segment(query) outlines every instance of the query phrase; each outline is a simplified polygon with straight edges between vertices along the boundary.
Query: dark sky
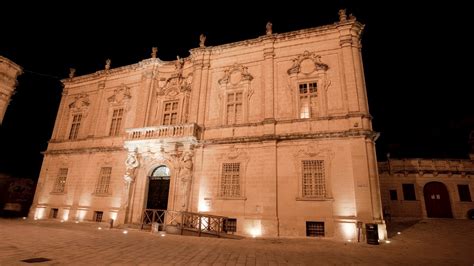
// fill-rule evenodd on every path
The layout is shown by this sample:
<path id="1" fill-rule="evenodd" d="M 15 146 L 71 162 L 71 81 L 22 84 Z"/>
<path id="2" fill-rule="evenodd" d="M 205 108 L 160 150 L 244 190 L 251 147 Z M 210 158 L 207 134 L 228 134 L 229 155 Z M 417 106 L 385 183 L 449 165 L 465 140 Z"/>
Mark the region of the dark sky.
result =
<path id="1" fill-rule="evenodd" d="M 13 97 L 0 130 L 0 173 L 37 178 L 42 160 L 40 152 L 45 150 L 52 131 L 61 93 L 60 78 L 67 78 L 69 66 L 77 69 L 76 75 L 88 74 L 103 69 L 106 58 L 112 58 L 112 67 L 132 64 L 149 57 L 152 46 L 159 46 L 158 57 L 164 60 L 174 60 L 176 56 L 185 57 L 189 55 L 188 50 L 198 46 L 200 33 L 207 35 L 206 45 L 211 46 L 257 37 L 264 34 L 266 21 L 272 21 L 274 33 L 284 32 L 334 23 L 338 20 L 337 10 L 344 7 L 366 25 L 363 37 L 363 56 L 369 101 L 374 127 L 381 135 L 377 142 L 378 159 L 383 159 L 388 151 L 394 157 L 443 157 L 468 158 L 468 132 L 474 128 L 473 87 L 469 71 L 472 58 L 470 36 L 470 10 L 453 4 L 430 1 L 428 6 L 415 6 L 413 1 L 404 3 L 399 1 L 376 3 L 381 1 L 284 1 L 280 4 L 269 2 L 222 1 L 210 8 L 210 3 L 203 1 L 193 4 L 175 1 L 176 5 L 155 1 L 143 2 L 135 1 L 122 4 L 117 1 L 108 6 L 82 2 L 46 6 L 43 1 L 2 5 L 0 49 L 0 54 L 21 65 L 26 71 L 19 78 L 17 92 Z"/>

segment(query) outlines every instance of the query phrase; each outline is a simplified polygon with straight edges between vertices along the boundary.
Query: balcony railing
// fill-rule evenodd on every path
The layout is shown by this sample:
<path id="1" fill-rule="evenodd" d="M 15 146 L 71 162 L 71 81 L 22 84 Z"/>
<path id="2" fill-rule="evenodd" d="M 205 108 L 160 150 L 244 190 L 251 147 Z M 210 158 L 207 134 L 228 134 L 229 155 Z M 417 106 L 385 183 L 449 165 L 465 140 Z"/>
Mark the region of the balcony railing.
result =
<path id="1" fill-rule="evenodd" d="M 138 128 L 126 129 L 127 136 L 127 140 L 133 140 L 156 139 L 162 138 L 185 137 L 197 137 L 198 130 L 198 126 L 193 123 L 191 124 L 168 125 L 164 126 L 150 127 Z"/>

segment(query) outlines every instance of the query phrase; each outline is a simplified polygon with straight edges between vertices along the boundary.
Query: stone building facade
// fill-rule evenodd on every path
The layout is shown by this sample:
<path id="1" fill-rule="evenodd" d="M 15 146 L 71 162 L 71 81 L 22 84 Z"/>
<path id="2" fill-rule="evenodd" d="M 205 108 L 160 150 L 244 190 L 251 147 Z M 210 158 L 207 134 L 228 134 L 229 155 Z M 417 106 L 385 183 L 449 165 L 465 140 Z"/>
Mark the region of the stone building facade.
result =
<path id="1" fill-rule="evenodd" d="M 14 92 L 15 88 L 17 84 L 17 79 L 18 75 L 22 74 L 22 68 L 10 60 L 0 55 L 0 125 L 1 125 L 7 108 L 11 97 Z"/>
<path id="2" fill-rule="evenodd" d="M 469 159 L 392 159 L 389 155 L 387 161 L 378 163 L 379 169 L 381 192 L 384 213 L 394 217 L 440 218 L 474 219 L 474 204 L 472 197 L 474 190 L 474 131 L 471 131 L 469 140 L 470 150 Z"/>
<path id="3" fill-rule="evenodd" d="M 45 155 L 31 215 L 37 218 L 55 217 L 66 220 L 81 220 L 114 219 L 116 224 L 140 224 L 144 209 L 162 209 L 213 214 L 236 219 L 236 234 L 260 236 L 302 236 L 313 235 L 351 239 L 355 238 L 357 221 L 379 224 L 380 238 L 385 237 L 374 143 L 377 135 L 372 129 L 368 107 L 361 53 L 361 34 L 364 26 L 341 10 L 339 23 L 280 34 L 273 33 L 271 23 L 267 24 L 266 34 L 255 39 L 210 47 L 205 46 L 205 36 L 201 34 L 199 47 L 191 50 L 189 57 L 167 62 L 158 59 L 155 47 L 150 58 L 135 64 L 111 69 L 111 60 L 106 61 L 105 69 L 92 74 L 76 77 L 72 71 L 69 79 L 63 80 L 64 89 L 54 130 Z"/>

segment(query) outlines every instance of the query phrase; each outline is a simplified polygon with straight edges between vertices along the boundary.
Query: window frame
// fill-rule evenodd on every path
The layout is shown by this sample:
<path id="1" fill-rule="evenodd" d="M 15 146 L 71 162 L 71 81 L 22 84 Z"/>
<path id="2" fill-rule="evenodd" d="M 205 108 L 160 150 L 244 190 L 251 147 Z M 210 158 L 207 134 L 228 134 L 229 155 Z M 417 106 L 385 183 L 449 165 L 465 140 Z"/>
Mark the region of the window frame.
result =
<path id="1" fill-rule="evenodd" d="M 125 108 L 123 107 L 112 108 L 110 123 L 109 130 L 109 136 L 118 136 L 122 133 L 122 129 L 124 120 Z M 115 117 L 116 110 L 119 114 Z"/>
<path id="2" fill-rule="evenodd" d="M 320 107 L 319 98 L 319 85 L 317 80 L 302 80 L 297 83 L 298 96 L 298 113 L 299 119 L 308 119 L 317 117 L 319 113 L 319 105 Z M 303 111 L 302 112 L 303 105 L 302 96 L 307 97 L 308 104 L 307 108 L 308 108 L 306 115 L 308 117 L 302 117 Z M 302 94 L 301 91 L 301 87 L 302 85 L 306 85 L 306 92 Z M 311 92 L 311 88 L 310 84 L 316 84 L 314 91 L 315 92 Z M 313 102 L 312 98 L 316 98 Z"/>
<path id="3" fill-rule="evenodd" d="M 66 189 L 67 178 L 69 173 L 69 169 L 67 168 L 59 168 L 58 173 L 55 179 L 51 193 L 56 194 L 64 194 L 67 192 Z"/>
<path id="4" fill-rule="evenodd" d="M 162 113 L 161 118 L 161 124 L 167 126 L 171 126 L 180 124 L 180 100 L 178 99 L 169 99 L 171 100 L 167 100 L 163 101 Z M 166 115 L 170 115 L 169 120 L 169 124 L 165 123 L 165 117 Z M 171 108 L 168 112 L 166 109 L 166 105 L 170 103 Z M 174 114 L 176 114 L 176 119 L 175 123 L 172 123 L 173 115 Z M 174 105 L 175 102 L 176 104 L 176 109 L 173 109 Z"/>
<path id="5" fill-rule="evenodd" d="M 111 189 L 110 191 L 111 185 L 110 187 L 112 176 L 112 167 L 108 166 L 104 167 L 101 167 L 99 172 L 99 176 L 97 180 L 96 186 L 94 192 L 95 195 L 100 196 L 106 196 L 111 195 Z M 105 182 L 104 181 L 104 180 L 108 180 L 109 181 Z"/>
<path id="6" fill-rule="evenodd" d="M 69 130 L 68 139 L 69 140 L 73 141 L 78 139 L 82 123 L 83 123 L 84 115 L 83 113 L 79 112 L 75 113 L 73 113 L 71 114 Z M 79 116 L 79 121 L 75 121 L 77 116 L 78 118 Z"/>
<path id="7" fill-rule="evenodd" d="M 402 186 L 403 196 L 403 200 L 406 201 L 416 201 L 417 199 L 415 184 L 411 183 L 403 183 Z M 413 189 L 412 191 L 410 190 Z"/>
<path id="8" fill-rule="evenodd" d="M 472 196 L 471 198 L 470 188 L 469 184 L 457 184 L 457 187 L 459 199 L 460 202 L 472 202 Z M 460 189 L 463 188 L 462 190 Z"/>

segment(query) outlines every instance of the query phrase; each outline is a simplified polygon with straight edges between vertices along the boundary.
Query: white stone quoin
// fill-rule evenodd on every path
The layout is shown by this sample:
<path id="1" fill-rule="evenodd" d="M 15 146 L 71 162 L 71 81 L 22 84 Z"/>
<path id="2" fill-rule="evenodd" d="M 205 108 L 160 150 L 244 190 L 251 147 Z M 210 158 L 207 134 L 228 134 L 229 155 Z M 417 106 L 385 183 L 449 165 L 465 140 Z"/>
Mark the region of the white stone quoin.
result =
<path id="1" fill-rule="evenodd" d="M 31 215 L 37 219 L 52 218 L 85 221 L 114 219 L 116 224 L 140 224 L 143 211 L 153 205 L 151 191 L 164 191 L 150 184 L 170 173 L 160 184 L 168 189 L 161 200 L 167 200 L 166 209 L 214 214 L 236 219 L 236 234 L 259 236 L 301 236 L 314 235 L 344 239 L 357 239 L 356 222 L 379 224 L 379 238 L 385 238 L 385 225 L 383 220 L 375 148 L 377 133 L 373 131 L 368 106 L 361 55 L 361 34 L 364 26 L 341 10 L 339 21 L 334 24 L 284 33 L 274 33 L 271 22 L 262 26 L 262 35 L 258 38 L 215 46 L 206 46 L 204 34 L 195 42 L 198 47 L 190 50 L 190 56 L 172 61 L 161 61 L 158 48 L 153 48 L 151 57 L 132 65 L 114 68 L 113 59 L 107 61 L 104 69 L 92 74 L 75 77 L 73 69 L 69 78 L 63 80 L 64 90 L 51 140 L 45 153 Z"/>
<path id="2" fill-rule="evenodd" d="M 7 108 L 10 101 L 10 99 L 14 92 L 15 88 L 17 84 L 17 79 L 18 75 L 22 74 L 22 68 L 10 60 L 0 55 L 0 125 L 1 125 Z"/>

